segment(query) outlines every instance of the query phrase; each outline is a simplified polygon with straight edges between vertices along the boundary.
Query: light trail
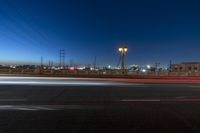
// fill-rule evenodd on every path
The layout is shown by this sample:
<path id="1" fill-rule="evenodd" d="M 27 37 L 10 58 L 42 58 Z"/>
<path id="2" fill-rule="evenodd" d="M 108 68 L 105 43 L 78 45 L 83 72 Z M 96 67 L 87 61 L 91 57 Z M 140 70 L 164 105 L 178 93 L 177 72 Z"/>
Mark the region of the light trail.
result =
<path id="1" fill-rule="evenodd" d="M 175 103 L 180 102 L 178 103 L 193 102 L 198 102 L 199 104 L 200 100 L 199 98 L 187 98 L 183 97 L 185 98 L 176 98 L 172 99 L 174 98 L 170 99 L 124 99 L 120 100 L 120 102 L 125 103 L 163 103 L 161 102 L 166 103 Z"/>
<path id="2" fill-rule="evenodd" d="M 71 77 L 31 77 L 13 76 L 0 76 L 0 81 L 8 80 L 49 80 L 53 81 L 51 80 L 61 81 L 59 80 L 66 81 L 87 81 L 94 82 L 92 81 L 98 82 L 100 81 L 105 82 L 109 82 L 126 83 L 136 83 L 140 84 L 145 83 L 191 83 L 200 84 L 200 78 L 187 78 L 189 79 L 181 78 L 174 79 L 172 78 L 162 78 L 150 79 L 152 78 L 146 79 L 142 79 L 124 78 L 89 78 Z"/>
<path id="3" fill-rule="evenodd" d="M 116 82 L 111 80 L 107 80 L 103 79 L 103 80 L 99 78 L 98 79 L 88 78 L 71 78 L 53 77 L 20 77 L 2 76 L 4 77 L 0 77 L 0 85 L 36 85 L 40 86 L 44 85 L 59 86 L 125 86 L 132 85 L 137 86 L 141 86 L 145 85 L 141 83 L 132 83 L 120 82 Z"/>
<path id="4" fill-rule="evenodd" d="M 95 82 L 97 83 L 93 82 L 77 82 L 79 81 L 75 82 L 64 82 L 48 81 L 0 81 L 0 85 L 40 85 L 38 86 L 43 85 L 57 85 L 55 86 L 60 85 L 62 86 L 63 85 L 69 86 L 67 85 L 78 86 L 100 86 L 109 85 L 113 85 L 111 84 L 101 83 Z"/>

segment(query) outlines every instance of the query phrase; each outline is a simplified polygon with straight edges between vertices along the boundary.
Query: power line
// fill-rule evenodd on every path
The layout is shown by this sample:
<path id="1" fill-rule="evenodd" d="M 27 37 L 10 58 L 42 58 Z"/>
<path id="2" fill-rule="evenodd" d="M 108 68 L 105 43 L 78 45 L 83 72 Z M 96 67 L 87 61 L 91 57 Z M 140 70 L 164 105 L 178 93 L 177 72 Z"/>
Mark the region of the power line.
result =
<path id="1" fill-rule="evenodd" d="M 118 68 L 120 64 L 121 63 L 121 59 L 122 57 L 120 55 L 117 65 Z"/>

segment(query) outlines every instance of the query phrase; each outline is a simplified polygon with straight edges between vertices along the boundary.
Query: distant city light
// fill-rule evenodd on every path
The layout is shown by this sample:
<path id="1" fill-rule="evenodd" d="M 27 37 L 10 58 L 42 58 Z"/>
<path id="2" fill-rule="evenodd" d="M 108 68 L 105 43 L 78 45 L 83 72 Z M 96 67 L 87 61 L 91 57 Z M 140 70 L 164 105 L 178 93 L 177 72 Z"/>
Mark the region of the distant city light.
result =
<path id="1" fill-rule="evenodd" d="M 95 69 L 91 67 L 90 70 L 95 70 Z"/>
<path id="2" fill-rule="evenodd" d="M 151 65 L 147 65 L 147 69 L 150 69 L 151 67 Z"/>
<path id="3" fill-rule="evenodd" d="M 80 70 L 83 70 L 87 67 L 83 66 L 85 67 L 79 67 L 76 69 Z"/>
<path id="4" fill-rule="evenodd" d="M 69 69 L 70 71 L 74 71 L 76 69 L 74 67 L 70 67 Z"/>
<path id="5" fill-rule="evenodd" d="M 146 70 L 147 69 L 142 69 L 142 73 L 143 71 L 145 74 Z"/>

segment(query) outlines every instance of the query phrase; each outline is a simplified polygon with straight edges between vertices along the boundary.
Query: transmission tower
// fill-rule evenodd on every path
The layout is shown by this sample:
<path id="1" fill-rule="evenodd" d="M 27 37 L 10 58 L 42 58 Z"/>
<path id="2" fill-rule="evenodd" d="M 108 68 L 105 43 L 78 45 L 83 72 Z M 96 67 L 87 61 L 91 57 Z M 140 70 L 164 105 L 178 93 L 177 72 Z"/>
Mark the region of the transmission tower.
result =
<path id="1" fill-rule="evenodd" d="M 117 69 L 120 65 L 121 61 L 121 56 L 120 56 L 118 61 L 117 64 Z"/>
<path id="2" fill-rule="evenodd" d="M 64 69 L 65 65 L 65 51 L 66 50 L 62 49 L 60 51 L 60 68 Z"/>
<path id="3" fill-rule="evenodd" d="M 42 69 L 43 67 L 43 56 L 41 56 L 41 64 L 40 65 Z"/>
<path id="4" fill-rule="evenodd" d="M 93 63 L 94 67 L 93 65 L 94 69 L 96 69 L 96 66 L 97 62 L 96 64 L 97 60 L 97 56 L 95 56 L 94 59 L 94 65 Z"/>
<path id="5" fill-rule="evenodd" d="M 155 62 L 155 68 L 157 71 L 160 65 L 160 62 Z"/>

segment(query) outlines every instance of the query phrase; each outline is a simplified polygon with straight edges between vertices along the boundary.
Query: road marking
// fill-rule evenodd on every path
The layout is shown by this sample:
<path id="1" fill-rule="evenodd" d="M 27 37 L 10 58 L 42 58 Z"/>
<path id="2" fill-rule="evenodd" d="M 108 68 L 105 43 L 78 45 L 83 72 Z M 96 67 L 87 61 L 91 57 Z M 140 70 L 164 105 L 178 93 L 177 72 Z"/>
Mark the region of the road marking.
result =
<path id="1" fill-rule="evenodd" d="M 200 102 L 200 99 L 190 98 L 192 99 L 170 99 L 166 101 L 179 102 Z"/>
<path id="2" fill-rule="evenodd" d="M 124 102 L 160 102 L 162 100 L 158 99 L 124 99 L 120 101 Z"/>
<path id="3" fill-rule="evenodd" d="M 23 105 L 25 106 L 17 105 L 0 105 L 0 110 L 17 110 L 26 111 L 30 111 L 45 110 L 58 110 L 50 107 L 37 106 L 31 105 Z"/>
<path id="4" fill-rule="evenodd" d="M 192 85 L 194 86 L 189 86 L 189 88 L 199 88 L 200 90 L 200 86 L 194 85 L 196 86 Z"/>
<path id="5" fill-rule="evenodd" d="M 174 98 L 178 99 L 184 99 L 188 97 L 186 96 L 179 96 Z"/>
<path id="6" fill-rule="evenodd" d="M 0 99 L 0 102 L 23 102 L 27 101 L 27 99 Z"/>
<path id="7" fill-rule="evenodd" d="M 189 98 L 191 99 L 187 98 L 180 99 L 182 98 L 178 99 L 123 99 L 119 101 L 124 102 L 200 102 L 200 99 L 194 98 Z"/>

